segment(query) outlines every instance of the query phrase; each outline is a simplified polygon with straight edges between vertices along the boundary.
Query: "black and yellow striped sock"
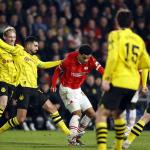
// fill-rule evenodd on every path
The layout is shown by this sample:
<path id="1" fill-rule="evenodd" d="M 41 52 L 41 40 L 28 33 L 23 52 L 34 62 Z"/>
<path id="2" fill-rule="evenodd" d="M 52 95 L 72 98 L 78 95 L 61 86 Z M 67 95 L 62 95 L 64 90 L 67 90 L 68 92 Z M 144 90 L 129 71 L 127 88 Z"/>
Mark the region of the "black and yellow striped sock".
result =
<path id="1" fill-rule="evenodd" d="M 98 150 L 106 150 L 107 148 L 107 143 L 106 145 L 107 141 L 107 136 L 108 132 L 107 127 L 107 123 L 105 122 L 98 122 L 100 123 L 96 123 L 96 136 L 97 140 Z"/>
<path id="2" fill-rule="evenodd" d="M 19 125 L 19 123 L 16 117 L 9 119 L 0 129 L 0 133 L 2 133 L 9 129 L 14 127 L 18 125 Z"/>
<path id="3" fill-rule="evenodd" d="M 129 135 L 128 136 L 127 140 L 131 143 L 135 140 L 136 137 L 140 135 L 144 128 L 145 124 L 146 123 L 142 120 L 139 120 L 134 126 L 131 131 Z"/>
<path id="4" fill-rule="evenodd" d="M 50 115 L 53 121 L 61 130 L 65 135 L 70 135 L 71 133 L 71 132 L 67 127 L 60 115 L 58 111 L 56 111 L 56 112 Z"/>
<path id="5" fill-rule="evenodd" d="M 4 108 L 0 107 L 0 119 L 2 117 L 4 110 Z"/>
<path id="6" fill-rule="evenodd" d="M 115 119 L 114 122 L 114 126 L 116 133 L 116 140 L 114 149 L 117 150 L 122 150 L 122 146 L 124 139 L 124 135 L 126 128 L 126 124 L 125 120 L 121 118 L 122 119 Z"/>

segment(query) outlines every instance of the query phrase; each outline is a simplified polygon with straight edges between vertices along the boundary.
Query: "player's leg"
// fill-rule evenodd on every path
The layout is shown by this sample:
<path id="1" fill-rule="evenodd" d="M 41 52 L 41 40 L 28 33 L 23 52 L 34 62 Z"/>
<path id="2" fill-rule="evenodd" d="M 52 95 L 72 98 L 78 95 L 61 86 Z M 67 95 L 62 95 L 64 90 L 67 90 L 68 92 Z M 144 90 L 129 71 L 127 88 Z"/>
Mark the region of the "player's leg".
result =
<path id="1" fill-rule="evenodd" d="M 8 120 L 0 129 L 0 133 L 1 133 L 20 124 L 23 123 L 26 118 L 27 110 L 29 104 L 30 98 L 30 97 L 32 93 L 29 88 L 24 88 L 20 86 L 18 86 L 16 90 L 16 97 L 18 101 L 17 102 L 17 116 Z"/>
<path id="2" fill-rule="evenodd" d="M 130 131 L 131 129 L 134 125 L 136 121 L 136 104 L 139 98 L 139 90 L 138 90 L 133 97 L 131 101 L 131 103 L 129 113 L 129 120 L 128 125 Z"/>
<path id="3" fill-rule="evenodd" d="M 146 110 L 148 111 L 144 113 L 144 114 L 138 122 L 134 125 L 129 134 L 126 140 L 123 144 L 123 148 L 126 149 L 130 146 L 130 145 L 142 132 L 145 126 L 150 120 L 150 107 Z"/>
<path id="4" fill-rule="evenodd" d="M 85 114 L 82 118 L 79 125 L 79 131 L 84 131 L 92 119 L 95 118 L 95 112 L 89 100 L 85 94 L 81 91 L 81 95 L 79 101 L 81 108 L 81 109 Z"/>
<path id="5" fill-rule="evenodd" d="M 47 111 L 49 114 L 50 112 L 50 116 L 55 124 L 56 124 L 56 126 L 60 128 L 63 133 L 68 136 L 69 135 L 72 133 L 67 127 L 59 113 L 56 107 L 55 108 L 55 104 L 54 106 L 48 98 L 43 105 L 42 104 L 43 109 Z"/>
<path id="6" fill-rule="evenodd" d="M 1 118 L 5 109 L 7 105 L 8 99 L 8 84 L 3 82 L 0 82 L 0 118 Z"/>
<path id="7" fill-rule="evenodd" d="M 98 148 L 98 150 L 106 150 L 107 148 L 107 137 L 108 133 L 107 124 L 107 119 L 110 114 L 110 111 L 103 107 L 105 106 L 101 105 L 100 105 L 96 113 L 96 123 L 95 121 L 96 127 L 96 137 Z"/>
<path id="8" fill-rule="evenodd" d="M 23 123 L 26 118 L 27 110 L 25 109 L 17 109 L 17 116 L 8 120 L 0 129 L 0 133 L 2 133 L 6 131 L 11 128 L 15 127 L 20 124 Z"/>

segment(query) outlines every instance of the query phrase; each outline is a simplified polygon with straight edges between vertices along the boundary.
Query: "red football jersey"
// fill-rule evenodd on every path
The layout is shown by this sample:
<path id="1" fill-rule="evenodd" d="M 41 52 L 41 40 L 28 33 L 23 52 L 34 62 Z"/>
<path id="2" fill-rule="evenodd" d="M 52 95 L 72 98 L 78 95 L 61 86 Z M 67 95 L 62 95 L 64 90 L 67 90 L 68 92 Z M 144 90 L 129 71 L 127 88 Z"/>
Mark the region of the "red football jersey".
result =
<path id="1" fill-rule="evenodd" d="M 102 74 L 103 74 L 104 70 L 102 66 L 96 60 L 93 56 L 90 57 L 87 63 L 82 64 L 78 61 L 77 57 L 79 53 L 77 52 L 79 51 L 75 51 L 71 53 L 69 53 L 67 57 L 59 67 L 59 68 L 62 72 L 62 74 L 60 78 L 60 81 L 63 86 L 72 88 L 73 89 L 79 88 L 82 84 L 86 78 L 89 73 L 92 69 L 96 69 L 98 71 Z"/>

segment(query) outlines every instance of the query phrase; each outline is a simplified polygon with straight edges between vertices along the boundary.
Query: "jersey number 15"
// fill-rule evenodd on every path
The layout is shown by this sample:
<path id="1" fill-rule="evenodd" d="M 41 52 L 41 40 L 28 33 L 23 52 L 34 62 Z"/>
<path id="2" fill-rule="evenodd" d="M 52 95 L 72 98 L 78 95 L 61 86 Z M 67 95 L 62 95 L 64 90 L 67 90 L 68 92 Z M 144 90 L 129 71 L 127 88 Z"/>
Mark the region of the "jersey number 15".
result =
<path id="1" fill-rule="evenodd" d="M 132 43 L 132 45 L 128 43 L 125 44 L 126 50 L 126 56 L 125 61 L 129 61 L 130 57 L 134 64 L 135 63 L 136 65 L 138 56 L 137 50 L 139 50 L 139 47 L 137 45 L 133 45 Z M 128 56 L 132 55 L 131 56 L 131 57 Z M 130 51 L 131 51 L 131 52 L 130 53 Z"/>

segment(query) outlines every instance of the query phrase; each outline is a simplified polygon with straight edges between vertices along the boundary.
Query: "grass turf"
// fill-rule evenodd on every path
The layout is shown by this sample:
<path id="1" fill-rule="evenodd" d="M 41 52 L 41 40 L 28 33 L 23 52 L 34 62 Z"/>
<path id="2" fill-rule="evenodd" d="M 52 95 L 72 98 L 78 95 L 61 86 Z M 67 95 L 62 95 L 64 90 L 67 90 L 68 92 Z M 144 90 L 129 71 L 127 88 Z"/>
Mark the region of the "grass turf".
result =
<path id="1" fill-rule="evenodd" d="M 84 136 L 82 140 L 83 140 L 86 145 L 81 147 L 75 147 L 69 146 L 68 147 L 66 138 L 61 132 L 57 131 L 28 131 L 30 132 L 12 130 L 4 133 L 0 135 L 0 150 L 51 150 L 94 150 L 98 149 L 96 147 L 95 132 L 93 131 L 88 131 Z M 131 145 L 130 150 L 149 150 L 150 148 L 150 139 L 149 141 L 150 136 L 150 132 L 148 130 L 147 132 L 143 132 L 141 136 Z M 113 132 L 109 132 L 108 139 L 108 149 L 110 149 L 112 145 L 114 137 L 114 133 Z"/>

